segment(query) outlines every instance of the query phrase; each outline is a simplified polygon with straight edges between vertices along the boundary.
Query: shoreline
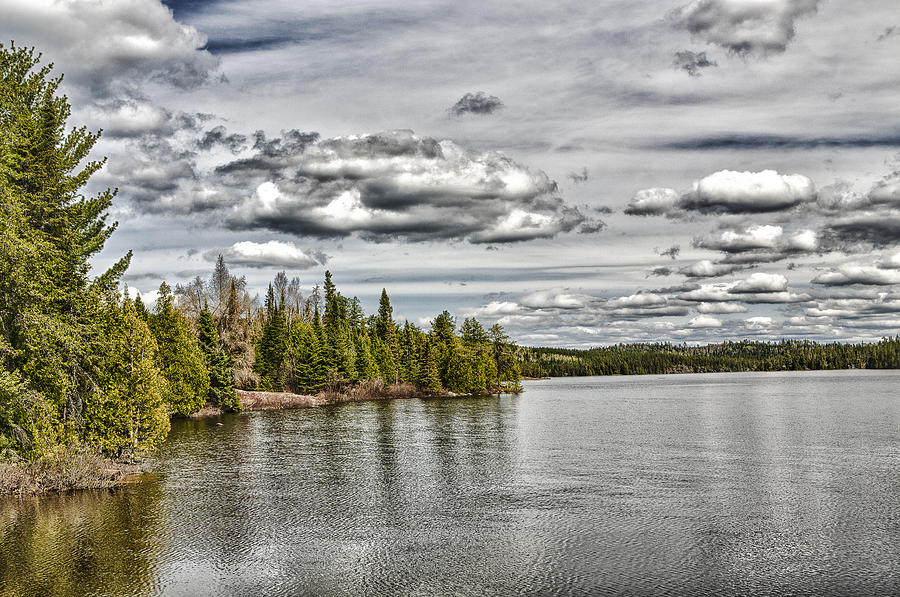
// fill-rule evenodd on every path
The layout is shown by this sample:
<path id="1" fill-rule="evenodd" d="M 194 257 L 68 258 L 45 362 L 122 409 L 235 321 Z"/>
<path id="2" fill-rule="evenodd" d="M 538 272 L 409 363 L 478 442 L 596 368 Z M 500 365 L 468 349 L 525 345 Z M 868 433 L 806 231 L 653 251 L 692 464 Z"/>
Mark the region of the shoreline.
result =
<path id="1" fill-rule="evenodd" d="M 322 392 L 316 395 L 300 394 L 285 392 L 267 392 L 236 389 L 243 412 L 250 412 L 312 408 L 354 402 L 417 398 L 422 399 L 461 398 L 492 396 L 497 394 L 458 394 L 451 392 L 436 394 L 427 394 L 420 392 L 407 383 L 388 387 L 378 394 L 355 388 L 349 392 Z M 201 410 L 184 418 L 193 420 L 221 416 L 228 413 L 216 405 L 206 404 Z"/>
<path id="2" fill-rule="evenodd" d="M 141 460 L 113 459 L 96 452 L 79 450 L 71 448 L 39 461 L 0 462 L 0 497 L 24 497 L 66 493 L 84 489 L 108 489 L 139 482 L 146 473 L 141 464 Z M 367 386 L 353 388 L 348 392 L 321 392 L 316 395 L 240 390 L 236 390 L 244 412 L 302 409 L 354 402 L 415 398 L 424 399 L 487 397 L 497 394 L 459 394 L 448 392 L 425 394 L 409 383 L 396 385 L 371 387 Z M 222 416 L 228 413 L 213 404 L 206 404 L 197 412 L 179 419 L 198 420 Z"/>
<path id="3" fill-rule="evenodd" d="M 48 458 L 32 462 L 22 461 L 0 463 L 0 497 L 24 497 L 68 493 L 76 490 L 91 489 L 96 490 L 109 489 L 127 484 L 139 482 L 145 473 L 139 461 L 109 458 L 97 452 L 72 449 L 66 449 Z"/>

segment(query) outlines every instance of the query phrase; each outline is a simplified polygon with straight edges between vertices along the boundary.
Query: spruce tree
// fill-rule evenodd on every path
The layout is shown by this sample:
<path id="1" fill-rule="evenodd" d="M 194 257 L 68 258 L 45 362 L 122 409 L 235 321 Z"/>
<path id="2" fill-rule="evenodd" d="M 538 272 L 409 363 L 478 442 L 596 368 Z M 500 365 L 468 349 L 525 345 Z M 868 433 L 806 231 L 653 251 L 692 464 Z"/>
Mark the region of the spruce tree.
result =
<path id="1" fill-rule="evenodd" d="M 80 437 L 84 431 L 83 404 L 99 388 L 100 364 L 96 357 L 104 344 L 99 332 L 103 292 L 113 289 L 129 264 L 130 253 L 97 278 L 90 278 L 90 258 L 101 250 L 115 227 L 105 220 L 115 192 L 107 190 L 86 198 L 81 191 L 104 162 L 86 160 L 99 135 L 66 125 L 71 110 L 65 97 L 57 94 L 61 78 L 51 78 L 50 68 L 39 66 L 40 58 L 34 51 L 0 44 L 0 449 L 7 447 L 34 458 L 57 442 Z"/>
<path id="2" fill-rule="evenodd" d="M 392 307 L 385 288 L 383 288 L 380 300 L 376 324 L 376 334 L 381 343 L 387 350 L 391 356 L 392 361 L 390 369 L 394 372 L 392 376 L 383 380 L 387 383 L 395 382 L 399 381 L 399 349 L 397 335 L 396 325 L 393 320 L 393 316 Z M 384 376 L 387 369 L 387 365 L 382 363 L 383 358 L 376 356 L 376 359 L 379 363 L 379 368 Z"/>
<path id="3" fill-rule="evenodd" d="M 260 376 L 260 387 L 265 390 L 283 390 L 283 381 L 280 368 L 287 354 L 288 342 L 288 333 L 282 303 L 276 300 L 273 287 L 270 283 L 268 288 L 265 306 L 266 316 L 261 335 L 256 344 L 256 357 L 253 370 Z"/>
<path id="4" fill-rule="evenodd" d="M 373 354 L 372 345 L 368 333 L 364 330 L 360 330 L 356 335 L 355 345 L 357 376 L 357 380 L 371 380 L 379 377 L 379 372 L 377 364 Z"/>
<path id="5" fill-rule="evenodd" d="M 323 347 L 318 335 L 310 325 L 302 322 L 298 322 L 292 329 L 292 341 L 295 353 L 295 365 L 293 373 L 294 382 L 297 392 L 313 394 L 324 388 L 327 378 L 327 369 L 323 353 Z"/>

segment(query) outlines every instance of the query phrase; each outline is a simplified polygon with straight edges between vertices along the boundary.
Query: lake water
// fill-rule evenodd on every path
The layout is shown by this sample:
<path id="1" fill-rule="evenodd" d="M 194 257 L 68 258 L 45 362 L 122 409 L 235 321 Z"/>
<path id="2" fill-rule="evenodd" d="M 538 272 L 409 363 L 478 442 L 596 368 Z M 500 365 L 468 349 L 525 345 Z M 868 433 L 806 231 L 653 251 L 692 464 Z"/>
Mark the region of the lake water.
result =
<path id="1" fill-rule="evenodd" d="M 900 371 L 825 372 L 576 378 L 526 382 L 523 395 L 472 399 L 381 401 L 303 410 L 247 414 L 197 422 L 177 422 L 154 467 L 155 475 L 141 484 L 106 492 L 83 492 L 61 497 L 0 500 L 0 595 L 134 594 L 209 595 L 513 594 L 758 595 L 898 595 L 900 585 Z"/>

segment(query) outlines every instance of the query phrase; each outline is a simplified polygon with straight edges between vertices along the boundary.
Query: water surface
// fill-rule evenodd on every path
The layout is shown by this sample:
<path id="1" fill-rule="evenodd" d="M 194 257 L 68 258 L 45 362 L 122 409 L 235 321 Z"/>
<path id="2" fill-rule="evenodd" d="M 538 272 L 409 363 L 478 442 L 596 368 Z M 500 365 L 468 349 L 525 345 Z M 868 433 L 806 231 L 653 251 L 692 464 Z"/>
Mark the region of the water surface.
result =
<path id="1" fill-rule="evenodd" d="M 200 595 L 263 594 L 605 594 L 900 595 L 900 372 L 846 371 L 552 379 L 527 383 L 524 395 L 470 399 L 381 401 L 303 410 L 247 414 L 197 422 L 177 422 L 154 467 L 156 476 L 137 486 L 51 498 L 0 500 L 0 595 L 133 594 Z"/>

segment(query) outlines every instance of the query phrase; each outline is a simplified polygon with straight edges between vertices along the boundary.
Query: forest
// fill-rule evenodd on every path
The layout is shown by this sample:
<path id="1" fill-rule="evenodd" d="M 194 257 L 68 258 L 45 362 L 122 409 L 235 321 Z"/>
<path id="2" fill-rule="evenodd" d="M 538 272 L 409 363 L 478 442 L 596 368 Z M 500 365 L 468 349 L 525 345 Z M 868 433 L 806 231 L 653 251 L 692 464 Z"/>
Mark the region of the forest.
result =
<path id="1" fill-rule="evenodd" d="M 500 325 L 486 330 L 473 318 L 459 324 L 447 311 L 436 316 L 427 332 L 408 322 L 397 324 L 387 292 L 382 292 L 377 314 L 366 316 L 358 299 L 343 297 L 326 271 L 323 285 L 302 296 L 299 280 L 280 272 L 261 301 L 248 294 L 245 278 L 232 275 L 221 256 L 207 281 L 198 277 L 186 285 L 162 285 L 151 309 L 121 283 L 132 257 L 131 251 L 105 271 L 93 276 L 91 259 L 101 251 L 117 225 L 107 221 L 115 189 L 85 197 L 82 190 L 105 162 L 88 159 L 99 134 L 67 125 L 71 105 L 59 92 L 60 80 L 32 49 L 0 45 L 0 462 L 35 461 L 52 456 L 61 462 L 72 449 L 119 457 L 147 453 L 168 435 L 171 416 L 188 416 L 209 403 L 231 412 L 241 409 L 235 388 L 314 393 L 325 390 L 339 392 L 360 387 L 375 395 L 389 387 L 406 386 L 408 395 L 477 394 L 518 390 L 519 373 L 512 346 Z"/>
<path id="2" fill-rule="evenodd" d="M 696 373 L 742 371 L 822 370 L 837 369 L 900 369 L 900 337 L 883 338 L 881 342 L 853 344 L 841 343 L 820 344 L 806 340 L 784 340 L 777 342 L 744 341 L 695 346 L 664 343 L 640 344 L 624 344 L 583 350 L 573 349 L 516 347 L 516 356 L 521 365 L 522 374 L 528 377 Z"/>

